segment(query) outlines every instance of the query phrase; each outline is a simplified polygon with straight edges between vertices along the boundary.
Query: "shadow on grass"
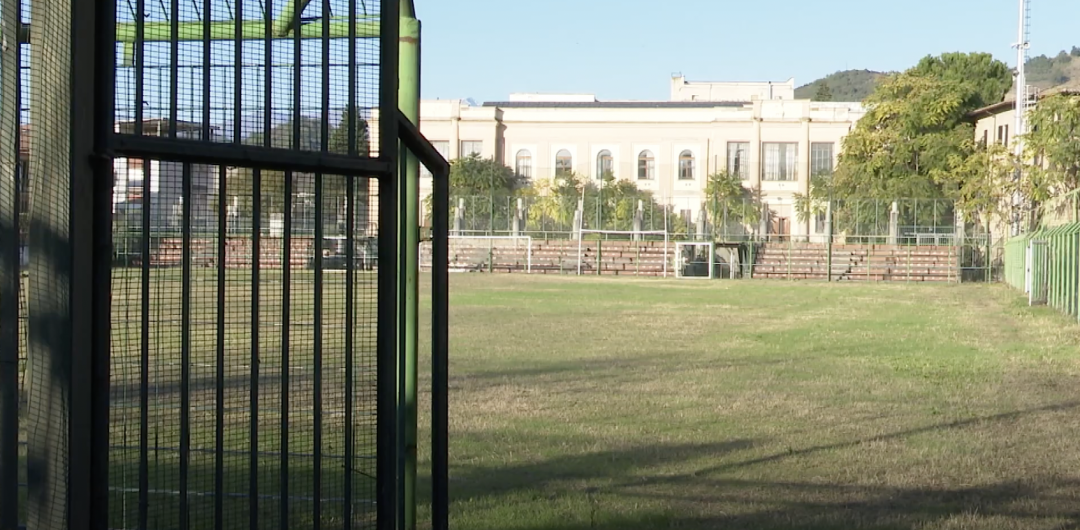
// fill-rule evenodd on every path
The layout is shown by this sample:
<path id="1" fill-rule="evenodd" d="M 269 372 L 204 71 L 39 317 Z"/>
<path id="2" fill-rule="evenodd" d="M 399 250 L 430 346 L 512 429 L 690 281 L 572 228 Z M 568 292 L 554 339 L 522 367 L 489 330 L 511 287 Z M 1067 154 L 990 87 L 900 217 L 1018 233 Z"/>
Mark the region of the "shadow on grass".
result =
<path id="1" fill-rule="evenodd" d="M 635 378 L 652 379 L 650 369 L 672 372 L 671 359 L 677 357 L 677 351 L 666 355 L 632 358 L 615 358 L 607 359 L 538 361 L 531 366 L 500 370 L 493 370 L 485 366 L 476 371 L 470 371 L 465 375 L 451 375 L 450 380 L 451 387 L 470 387 L 470 385 L 521 382 L 535 383 L 539 380 L 549 383 L 586 382 L 594 382 L 598 373 L 617 374 L 619 382 Z M 808 362 L 814 360 L 807 357 L 796 359 L 788 358 L 752 358 L 731 360 L 703 359 L 696 361 L 680 360 L 680 370 L 690 372 L 703 369 L 718 370 L 781 365 L 789 365 L 795 362 Z"/>
<path id="2" fill-rule="evenodd" d="M 802 478 L 790 481 L 756 479 L 748 470 L 756 465 L 792 463 L 815 453 L 850 449 L 859 445 L 994 422 L 1007 422 L 1032 414 L 1077 409 L 1080 400 L 1017 411 L 938 424 L 843 443 L 814 446 L 756 458 L 738 459 L 736 453 L 756 447 L 753 439 L 701 444 L 666 444 L 562 456 L 505 467 L 453 466 L 451 473 L 452 519 L 465 520 L 465 527 L 531 530 L 640 530 L 658 528 L 715 529 L 846 529 L 911 530 L 929 528 L 1080 528 L 1080 480 L 1060 473 L 1023 470 L 1004 480 L 974 484 L 943 484 L 932 479 L 887 485 L 843 483 Z M 728 463 L 688 470 L 678 463 L 722 460 Z M 422 502 L 427 502 L 430 484 L 425 476 L 418 485 Z M 835 475 L 835 468 L 822 474 Z"/>

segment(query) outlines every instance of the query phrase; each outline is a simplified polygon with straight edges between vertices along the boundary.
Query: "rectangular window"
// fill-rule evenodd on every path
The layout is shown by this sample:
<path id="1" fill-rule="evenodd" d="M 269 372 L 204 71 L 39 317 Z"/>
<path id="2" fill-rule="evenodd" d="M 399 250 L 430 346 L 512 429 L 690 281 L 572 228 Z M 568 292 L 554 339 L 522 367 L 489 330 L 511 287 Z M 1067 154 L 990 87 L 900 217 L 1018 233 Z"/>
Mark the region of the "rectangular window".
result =
<path id="1" fill-rule="evenodd" d="M 834 143 L 811 143 L 811 167 L 810 172 L 811 176 L 824 175 L 831 175 L 834 169 Z"/>
<path id="2" fill-rule="evenodd" d="M 728 142 L 727 147 L 728 155 L 727 170 L 730 175 L 737 175 L 743 180 L 749 180 L 749 142 Z"/>
<path id="3" fill-rule="evenodd" d="M 798 161 L 797 159 L 798 143 L 763 143 L 762 147 L 764 158 L 764 162 L 762 170 L 762 179 L 768 181 L 796 181 Z"/>
<path id="4" fill-rule="evenodd" d="M 989 145 L 988 142 L 989 138 L 988 137 L 989 131 L 988 129 L 983 131 L 982 145 L 985 147 Z"/>
<path id="5" fill-rule="evenodd" d="M 818 212 L 815 216 L 815 234 L 826 234 L 827 224 L 827 212 Z"/>
<path id="6" fill-rule="evenodd" d="M 460 142 L 460 148 L 459 157 L 464 158 L 474 154 L 478 155 L 482 155 L 483 141 L 463 141 Z"/>
<path id="7" fill-rule="evenodd" d="M 442 155 L 444 159 L 449 159 L 449 141 L 435 141 L 431 141 L 432 146 Z M 431 178 L 432 175 L 422 163 L 420 169 L 421 177 Z"/>

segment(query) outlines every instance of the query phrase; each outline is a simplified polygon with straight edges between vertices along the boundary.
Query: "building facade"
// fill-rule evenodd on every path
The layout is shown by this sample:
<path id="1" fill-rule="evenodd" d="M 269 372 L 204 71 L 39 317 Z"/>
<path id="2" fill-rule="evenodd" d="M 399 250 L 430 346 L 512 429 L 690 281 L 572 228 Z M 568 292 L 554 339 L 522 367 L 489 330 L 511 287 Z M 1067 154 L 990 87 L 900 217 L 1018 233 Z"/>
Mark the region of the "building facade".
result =
<path id="1" fill-rule="evenodd" d="M 671 96 L 669 101 L 602 101 L 590 94 L 512 94 L 507 101 L 471 105 L 459 100 L 426 100 L 421 103 L 421 132 L 450 160 L 473 153 L 500 161 L 531 180 L 552 179 L 567 171 L 598 180 L 607 171 L 617 179 L 631 181 L 672 206 L 675 212 L 696 219 L 703 206 L 708 176 L 724 170 L 741 176 L 745 187 L 759 194 L 769 210 L 768 231 L 778 235 L 811 235 L 819 228 L 810 220 L 799 221 L 794 209 L 795 193 L 808 193 L 811 174 L 833 171 L 842 140 L 865 113 L 860 103 L 813 102 L 794 98 L 794 79 L 783 83 L 695 83 L 678 76 L 671 79 Z M 421 195 L 430 193 L 430 175 L 423 175 Z"/>

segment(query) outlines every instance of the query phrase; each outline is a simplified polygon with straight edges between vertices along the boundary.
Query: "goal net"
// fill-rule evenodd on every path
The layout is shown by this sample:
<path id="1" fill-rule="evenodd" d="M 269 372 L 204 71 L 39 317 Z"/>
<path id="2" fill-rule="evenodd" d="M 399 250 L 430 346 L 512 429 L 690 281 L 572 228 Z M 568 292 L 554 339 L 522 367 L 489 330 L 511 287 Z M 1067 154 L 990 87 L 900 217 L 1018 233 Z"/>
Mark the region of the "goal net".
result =
<path id="1" fill-rule="evenodd" d="M 675 272 L 676 278 L 710 279 L 715 277 L 715 269 L 716 261 L 715 244 L 711 242 L 693 242 L 681 241 L 675 243 Z"/>
<path id="2" fill-rule="evenodd" d="M 519 272 L 530 273 L 532 268 L 533 241 L 530 236 L 509 236 L 451 235 L 449 239 L 449 271 L 454 272 Z M 432 264 L 431 242 L 423 242 L 420 251 L 420 268 L 429 269 Z"/>
<path id="3" fill-rule="evenodd" d="M 580 229 L 578 236 L 577 274 L 601 274 L 606 272 L 620 274 L 655 274 L 667 277 L 669 269 L 670 249 L 670 239 L 667 231 L 625 231 Z"/>

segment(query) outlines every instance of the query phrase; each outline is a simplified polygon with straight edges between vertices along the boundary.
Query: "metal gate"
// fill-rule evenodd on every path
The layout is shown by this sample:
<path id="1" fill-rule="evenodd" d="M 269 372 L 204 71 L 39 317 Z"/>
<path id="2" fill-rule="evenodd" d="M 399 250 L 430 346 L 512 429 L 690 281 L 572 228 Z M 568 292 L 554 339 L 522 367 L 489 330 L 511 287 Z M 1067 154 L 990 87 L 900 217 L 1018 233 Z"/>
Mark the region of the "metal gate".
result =
<path id="1" fill-rule="evenodd" d="M 418 160 L 428 166 L 435 183 L 432 283 L 432 516 L 435 529 L 446 526 L 446 259 L 448 165 L 416 129 L 418 28 L 409 0 L 33 0 L 3 3 L 0 125 L 0 529 L 407 528 L 415 525 L 416 421 Z M 16 175 L 26 171 L 30 189 L 20 189 Z M 29 266 L 20 271 L 20 250 L 29 255 Z"/>

